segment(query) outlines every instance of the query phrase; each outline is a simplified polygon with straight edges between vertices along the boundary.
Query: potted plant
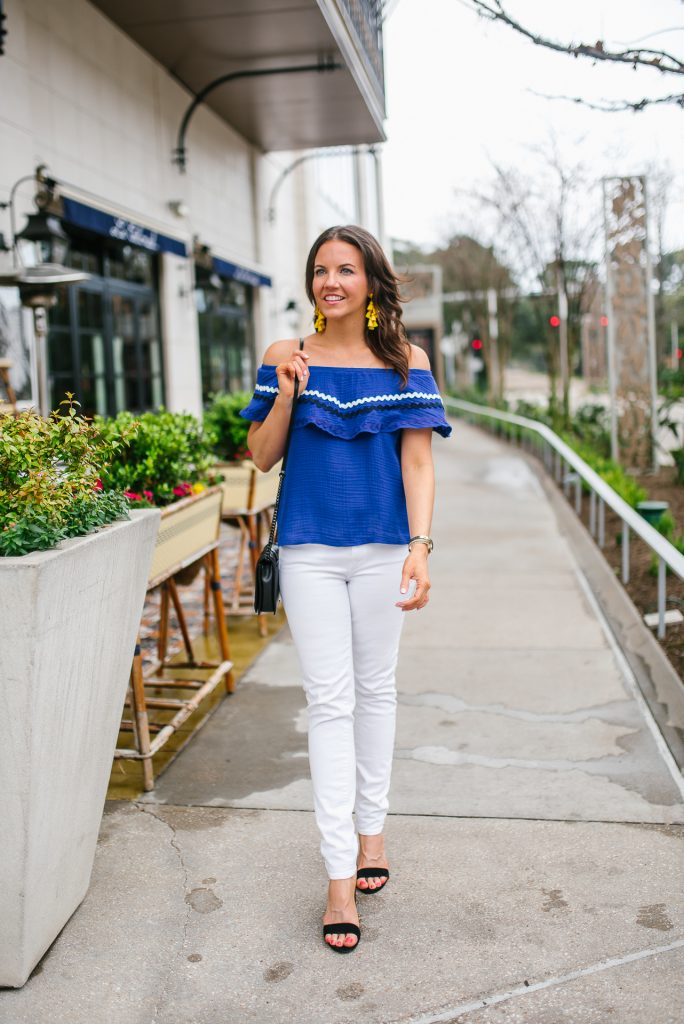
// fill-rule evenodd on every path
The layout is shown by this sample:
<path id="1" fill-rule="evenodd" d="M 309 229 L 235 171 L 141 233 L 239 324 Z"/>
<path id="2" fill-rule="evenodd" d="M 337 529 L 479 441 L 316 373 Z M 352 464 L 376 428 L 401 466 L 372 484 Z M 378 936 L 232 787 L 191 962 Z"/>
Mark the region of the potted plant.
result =
<path id="1" fill-rule="evenodd" d="M 3 865 L 0 910 L 3 926 L 0 942 L 0 986 L 20 987 L 87 892 L 160 514 L 152 510 L 131 513 L 121 492 L 103 482 L 108 463 L 133 437 L 135 428 L 104 438 L 92 422 L 81 417 L 70 395 L 61 412 L 44 419 L 30 412 L 0 417 L 0 701 L 6 714 L 3 742 L 0 746 L 1 816 L 0 860 Z"/>
<path id="2" fill-rule="evenodd" d="M 208 490 L 210 468 L 216 461 L 212 449 L 211 437 L 196 418 L 188 413 L 173 413 L 163 408 L 156 412 L 150 412 L 134 417 L 129 412 L 121 412 L 116 418 L 95 420 L 104 437 L 117 437 L 135 421 L 138 429 L 127 448 L 119 448 L 107 468 L 102 480 L 108 485 L 121 489 L 132 507 L 160 507 L 162 518 L 150 573 L 151 581 L 177 564 L 180 570 L 177 578 L 180 583 L 190 583 L 201 567 L 201 562 L 191 556 L 216 538 L 216 505 L 221 499 L 216 490 Z"/>

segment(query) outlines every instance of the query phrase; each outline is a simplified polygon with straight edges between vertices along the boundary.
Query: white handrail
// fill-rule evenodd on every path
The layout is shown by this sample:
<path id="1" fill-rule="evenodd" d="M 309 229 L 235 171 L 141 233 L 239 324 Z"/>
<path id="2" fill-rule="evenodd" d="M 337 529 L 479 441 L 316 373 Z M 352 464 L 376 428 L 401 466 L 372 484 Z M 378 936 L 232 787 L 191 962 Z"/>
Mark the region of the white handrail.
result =
<path id="1" fill-rule="evenodd" d="M 658 635 L 663 636 L 665 632 L 664 614 L 665 598 L 665 564 L 680 578 L 684 580 L 684 555 L 625 501 L 571 448 L 546 425 L 529 418 L 445 395 L 444 403 L 448 413 L 451 409 L 502 421 L 517 425 L 532 432 L 548 444 L 568 464 L 599 498 L 615 512 L 625 525 L 632 529 L 659 558 L 658 589 Z M 628 574 L 623 559 L 623 578 Z M 624 539 L 628 545 L 628 536 Z"/>

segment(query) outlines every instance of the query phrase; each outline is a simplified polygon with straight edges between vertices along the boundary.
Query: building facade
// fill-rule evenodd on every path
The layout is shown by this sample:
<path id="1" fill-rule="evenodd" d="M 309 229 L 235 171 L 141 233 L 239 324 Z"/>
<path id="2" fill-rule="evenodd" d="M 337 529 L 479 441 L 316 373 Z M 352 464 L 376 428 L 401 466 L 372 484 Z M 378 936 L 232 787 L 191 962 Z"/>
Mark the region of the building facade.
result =
<path id="1" fill-rule="evenodd" d="M 38 203 L 56 218 L 70 241 L 64 264 L 88 275 L 82 282 L 58 288 L 56 304 L 48 310 L 46 353 L 48 402 L 52 409 L 71 390 L 88 414 L 166 407 L 198 414 L 213 392 L 252 389 L 257 362 L 271 341 L 310 330 L 311 311 L 303 289 L 304 261 L 312 240 L 332 223 L 361 223 L 383 239 L 379 145 L 384 139 L 381 4 L 375 0 L 264 0 L 257 5 L 243 0 L 59 0 L 1 0 L 6 30 L 0 72 L 0 227 L 9 246 L 0 254 L 1 272 L 17 261 L 10 244 Z M 33 315 L 22 307 L 17 287 L 0 286 L 0 355 L 13 359 L 12 377 L 21 401 L 35 404 L 38 395 Z M 24 262 L 36 261 L 36 245 L 21 239 L 17 250 Z M 204 97 L 191 112 L 193 100 L 204 91 Z"/>

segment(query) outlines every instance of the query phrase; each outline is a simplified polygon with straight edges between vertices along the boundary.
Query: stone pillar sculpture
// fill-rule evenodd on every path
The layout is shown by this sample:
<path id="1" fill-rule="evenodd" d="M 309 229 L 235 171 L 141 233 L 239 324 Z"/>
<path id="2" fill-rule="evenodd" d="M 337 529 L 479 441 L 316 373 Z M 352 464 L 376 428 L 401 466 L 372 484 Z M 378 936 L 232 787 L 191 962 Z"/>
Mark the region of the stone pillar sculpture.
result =
<path id="1" fill-rule="evenodd" d="M 627 469 L 642 470 L 656 469 L 656 371 L 653 298 L 651 287 L 651 270 L 647 241 L 646 182 L 644 177 L 604 178 L 603 188 L 606 243 L 608 338 L 608 370 L 611 406 L 611 456 Z"/>

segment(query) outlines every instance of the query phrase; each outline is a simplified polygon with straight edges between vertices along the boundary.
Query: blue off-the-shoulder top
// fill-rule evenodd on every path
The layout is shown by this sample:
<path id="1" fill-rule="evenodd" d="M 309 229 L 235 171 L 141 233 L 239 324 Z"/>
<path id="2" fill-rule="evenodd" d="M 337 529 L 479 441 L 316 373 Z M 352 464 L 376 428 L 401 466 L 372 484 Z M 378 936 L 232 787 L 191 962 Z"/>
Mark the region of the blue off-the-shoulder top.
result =
<path id="1" fill-rule="evenodd" d="M 402 429 L 431 427 L 445 438 L 453 431 L 446 418 L 442 399 L 431 370 L 410 368 L 407 386 L 401 391 L 401 377 L 395 369 L 321 366 L 311 365 L 306 389 L 299 393 L 278 514 L 278 544 L 285 545 L 316 543 L 337 546 L 350 546 L 368 543 L 403 544 L 410 536 L 400 457 Z M 248 420 L 264 421 L 279 391 L 275 365 L 260 365 L 253 397 L 239 415 Z"/>

